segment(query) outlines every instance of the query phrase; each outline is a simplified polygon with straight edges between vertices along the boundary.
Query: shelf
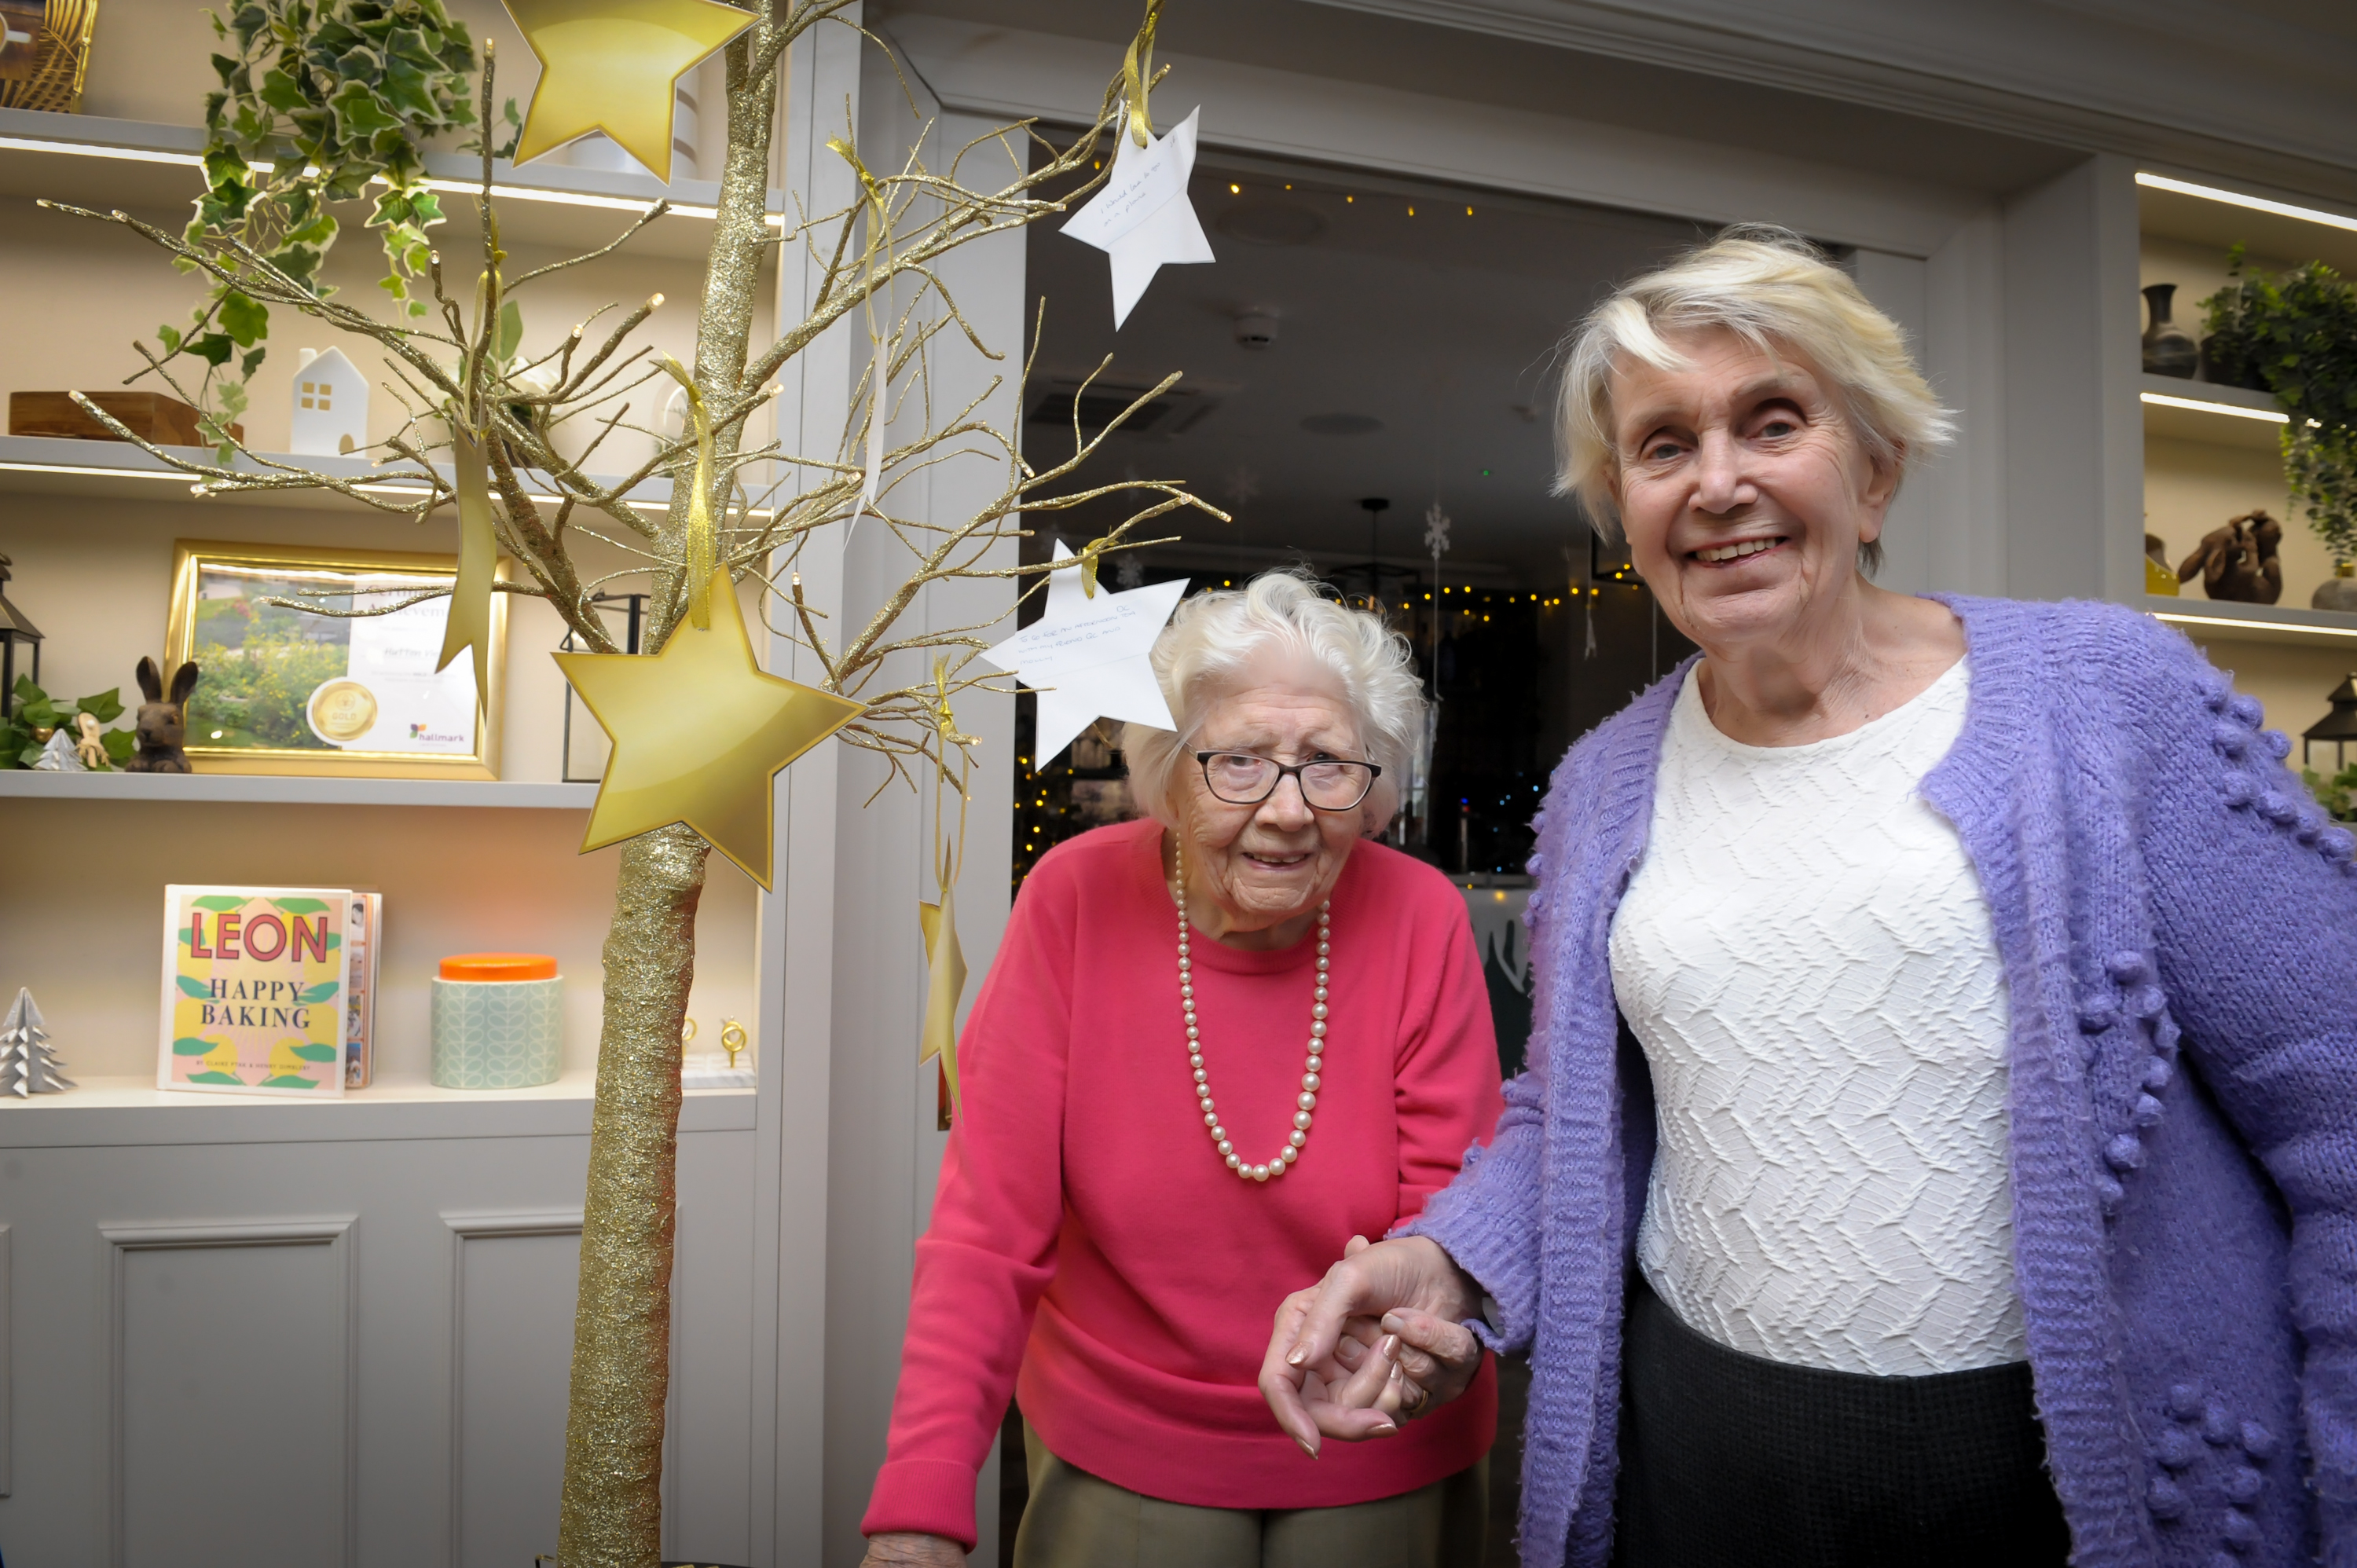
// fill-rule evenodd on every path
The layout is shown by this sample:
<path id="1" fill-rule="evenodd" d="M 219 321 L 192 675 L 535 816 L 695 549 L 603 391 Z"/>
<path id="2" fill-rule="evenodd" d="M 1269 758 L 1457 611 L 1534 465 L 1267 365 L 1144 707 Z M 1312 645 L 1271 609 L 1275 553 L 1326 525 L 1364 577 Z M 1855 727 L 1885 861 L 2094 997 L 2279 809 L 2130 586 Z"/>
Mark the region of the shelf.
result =
<path id="1" fill-rule="evenodd" d="M 199 497 L 192 492 L 198 481 L 133 445 L 120 441 L 0 435 L 0 492 L 38 493 L 203 505 L 210 502 L 371 513 L 364 504 L 323 489 L 248 492 L 223 497 Z M 425 487 L 416 478 L 402 477 L 403 462 L 382 471 L 363 456 L 264 453 L 267 459 L 303 467 L 334 478 L 357 481 L 371 493 L 396 499 L 424 495 Z M 660 478 L 643 481 L 628 492 L 627 502 L 639 510 L 662 511 L 669 505 L 670 481 Z M 544 477 L 528 469 L 525 477 L 535 483 L 532 499 L 553 503 L 555 499 Z M 267 473 L 268 468 L 241 454 L 228 466 L 240 472 Z M 191 461 L 211 463 L 209 448 L 178 448 Z M 620 477 L 591 475 L 592 481 L 610 486 Z M 450 477 L 447 465 L 436 466 L 447 482 Z"/>
<path id="2" fill-rule="evenodd" d="M 2222 259 L 2232 245 L 2241 242 L 2254 256 L 2278 259 L 2295 263 L 2313 258 L 2324 261 L 2346 274 L 2357 271 L 2357 217 L 2330 209 L 2309 199 L 2294 199 L 2227 189 L 2199 180 L 2146 171 L 2137 174 L 2139 228 L 2146 234 L 2202 245 L 2214 251 Z"/>
<path id="3" fill-rule="evenodd" d="M 0 109 L 0 194 L 61 200 L 99 211 L 165 208 L 179 213 L 204 189 L 200 166 L 206 134 L 199 127 L 36 111 Z M 521 170 L 502 159 L 493 166 L 503 241 L 561 249 L 593 249 L 612 240 L 630 216 L 667 197 L 673 209 L 630 242 L 632 254 L 700 261 L 709 250 L 718 184 L 683 179 L 666 186 L 647 174 L 586 169 L 538 161 Z M 447 195 L 472 193 L 479 160 L 459 153 L 429 152 L 425 159 L 430 187 Z M 455 234 L 475 231 L 470 202 L 445 201 Z M 773 189 L 767 195 L 770 211 L 781 214 L 791 207 L 783 191 Z"/>
<path id="4" fill-rule="evenodd" d="M 0 771 L 0 799 L 107 800 L 418 807 L 501 808 L 588 811 L 599 787 L 593 783 L 411 779 L 340 777 L 282 777 L 212 774 L 57 773 L 14 769 Z"/>
<path id="5" fill-rule="evenodd" d="M 2287 419 L 2271 392 L 2147 373 L 2140 376 L 2139 395 L 2147 435 L 2276 451 Z"/>
<path id="6" fill-rule="evenodd" d="M 595 1092 L 594 1069 L 570 1071 L 554 1084 L 514 1090 L 456 1090 L 422 1081 L 383 1082 L 334 1101 L 168 1091 L 156 1089 L 152 1077 L 81 1077 L 78 1089 L 56 1094 L 0 1101 L 0 1145 L 14 1148 L 173 1144 L 187 1144 L 570 1135 L 587 1135 Z M 749 1130 L 755 1126 L 757 1093 L 750 1089 L 686 1090 L 679 1124 L 682 1133 Z"/>
<path id="7" fill-rule="evenodd" d="M 2357 654 L 2357 614 L 2273 606 L 2147 595 L 2143 607 L 2160 620 L 2176 625 L 2195 638 L 2212 637 L 2229 640 L 2346 649 Z"/>

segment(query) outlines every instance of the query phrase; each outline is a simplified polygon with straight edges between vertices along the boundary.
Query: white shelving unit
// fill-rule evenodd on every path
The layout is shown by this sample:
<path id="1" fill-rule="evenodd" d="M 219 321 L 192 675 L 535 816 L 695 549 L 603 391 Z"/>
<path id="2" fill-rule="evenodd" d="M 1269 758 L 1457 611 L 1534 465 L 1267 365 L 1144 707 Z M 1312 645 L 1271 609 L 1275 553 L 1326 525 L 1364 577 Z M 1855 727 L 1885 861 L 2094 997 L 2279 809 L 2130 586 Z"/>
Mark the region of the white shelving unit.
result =
<path id="1" fill-rule="evenodd" d="M 2172 567 L 2190 553 L 2203 533 L 2254 508 L 2262 508 L 2284 524 L 2285 586 L 2275 606 L 2208 600 L 2198 582 L 2182 585 L 2180 596 L 2146 596 L 2144 608 L 2182 630 L 2264 704 L 2267 725 L 2297 736 L 2328 711 L 2328 694 L 2357 663 L 2357 615 L 2309 608 L 2313 589 L 2330 571 L 2330 558 L 2287 496 L 2279 454 L 2287 416 L 2268 392 L 2142 373 L 2136 383 L 2144 439 L 2146 528 L 2163 538 Z M 2252 267 L 2270 271 L 2314 258 L 2357 272 L 2357 218 L 2320 205 L 2308 210 L 2271 198 L 2247 198 L 2213 183 L 2139 175 L 2142 283 L 2177 283 L 2174 319 L 2198 337 L 2202 329 L 2201 301 L 2226 283 L 2229 247 L 2243 242 Z"/>

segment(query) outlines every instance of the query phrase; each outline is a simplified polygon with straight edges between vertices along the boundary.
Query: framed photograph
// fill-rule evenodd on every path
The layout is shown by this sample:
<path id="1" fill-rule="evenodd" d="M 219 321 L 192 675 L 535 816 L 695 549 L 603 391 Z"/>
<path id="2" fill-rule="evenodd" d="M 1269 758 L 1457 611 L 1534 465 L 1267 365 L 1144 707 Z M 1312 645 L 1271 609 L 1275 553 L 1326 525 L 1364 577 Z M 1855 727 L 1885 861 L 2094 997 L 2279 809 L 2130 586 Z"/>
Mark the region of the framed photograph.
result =
<path id="1" fill-rule="evenodd" d="M 455 581 L 455 556 L 180 541 L 166 643 L 167 671 L 192 659 L 202 672 L 188 706 L 186 748 L 196 772 L 290 775 L 351 774 L 385 778 L 497 779 L 503 687 L 506 595 L 491 596 L 490 692 L 479 706 L 470 655 L 435 671 L 450 603 L 447 596 L 417 600 L 417 594 Z M 384 612 L 355 617 L 321 610 Z"/>

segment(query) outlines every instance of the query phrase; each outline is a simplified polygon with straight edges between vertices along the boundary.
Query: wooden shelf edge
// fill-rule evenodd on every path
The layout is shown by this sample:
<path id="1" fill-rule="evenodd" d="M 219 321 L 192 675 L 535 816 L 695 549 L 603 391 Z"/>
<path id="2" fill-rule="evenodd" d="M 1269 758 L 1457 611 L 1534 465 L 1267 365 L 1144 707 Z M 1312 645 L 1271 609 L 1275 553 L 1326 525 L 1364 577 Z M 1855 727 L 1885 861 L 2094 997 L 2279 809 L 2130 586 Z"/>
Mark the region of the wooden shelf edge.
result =
<path id="1" fill-rule="evenodd" d="M 484 808 L 587 811 L 594 803 L 598 785 L 587 783 L 210 774 L 58 773 L 10 768 L 0 772 L 0 799 L 339 805 L 381 807 Z"/>
<path id="2" fill-rule="evenodd" d="M 2138 386 L 2140 399 L 2147 394 L 2169 397 L 2208 406 L 2193 412 L 2216 412 L 2221 417 L 2241 417 L 2251 411 L 2277 416 L 2263 423 L 2282 423 L 2283 414 L 2272 392 L 2189 379 L 2140 372 Z"/>
<path id="3" fill-rule="evenodd" d="M 165 1091 L 140 1079 L 91 1079 L 78 1090 L 0 1104 L 0 1144 L 13 1148 L 423 1140 L 588 1134 L 594 1095 L 594 1070 L 579 1069 L 552 1085 L 526 1090 L 463 1092 L 413 1083 L 351 1090 L 343 1099 L 317 1101 Z M 689 1090 L 683 1104 L 679 1128 L 682 1133 L 753 1130 L 758 1122 L 756 1090 Z"/>

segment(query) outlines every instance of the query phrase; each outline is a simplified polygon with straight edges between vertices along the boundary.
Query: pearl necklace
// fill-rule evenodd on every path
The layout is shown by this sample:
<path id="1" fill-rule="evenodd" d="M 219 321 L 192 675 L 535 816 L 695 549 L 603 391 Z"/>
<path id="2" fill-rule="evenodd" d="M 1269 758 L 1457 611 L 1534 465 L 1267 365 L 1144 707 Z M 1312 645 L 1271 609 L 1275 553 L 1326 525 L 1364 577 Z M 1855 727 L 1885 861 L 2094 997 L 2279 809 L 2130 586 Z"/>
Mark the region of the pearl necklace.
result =
<path id="1" fill-rule="evenodd" d="M 1173 896 L 1178 907 L 1178 970 L 1189 1064 L 1203 1121 L 1227 1166 L 1244 1179 L 1262 1182 L 1282 1176 L 1299 1156 L 1306 1144 L 1321 1080 L 1322 1057 L 1328 1027 L 1330 939 L 1330 899 L 1320 903 L 1318 914 L 1317 972 L 1308 1047 L 1291 1133 L 1275 1157 L 1266 1164 L 1247 1164 L 1236 1151 L 1217 1114 L 1202 1052 L 1191 974 L 1189 927 L 1186 909 L 1183 856 L 1174 842 Z"/>

